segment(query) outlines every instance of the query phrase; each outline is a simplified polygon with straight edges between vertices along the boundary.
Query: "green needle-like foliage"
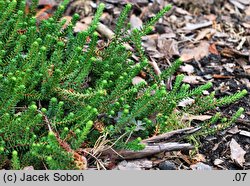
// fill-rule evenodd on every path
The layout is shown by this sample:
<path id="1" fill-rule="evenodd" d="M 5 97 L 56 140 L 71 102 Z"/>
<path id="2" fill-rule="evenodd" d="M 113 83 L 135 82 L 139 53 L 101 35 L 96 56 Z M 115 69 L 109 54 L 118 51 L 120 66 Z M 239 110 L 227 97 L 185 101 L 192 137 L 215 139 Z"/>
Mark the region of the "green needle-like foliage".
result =
<path id="1" fill-rule="evenodd" d="M 166 7 L 140 29 L 130 30 L 126 20 L 133 5 L 126 5 L 117 22 L 114 36 L 103 49 L 97 46 L 99 37 L 96 30 L 100 18 L 105 7 L 104 4 L 100 4 L 89 28 L 75 35 L 73 29 L 80 15 L 74 15 L 70 24 L 65 28 L 65 20 L 60 19 L 69 1 L 65 0 L 50 19 L 37 22 L 34 16 L 37 0 L 32 2 L 28 15 L 25 14 L 25 0 L 14 0 L 10 1 L 0 0 L 0 130 L 0 168 L 19 169 L 32 165 L 37 169 L 82 169 L 84 164 L 80 154 L 82 148 L 93 148 L 100 137 L 105 136 L 112 147 L 118 149 L 142 150 L 145 146 L 140 143 L 142 139 L 168 131 L 185 127 L 186 123 L 179 121 L 183 113 L 198 114 L 235 102 L 247 94 L 245 90 L 224 98 L 216 99 L 213 93 L 207 96 L 203 96 L 203 91 L 209 89 L 213 84 L 208 83 L 191 90 L 189 85 L 182 83 L 183 75 L 178 75 L 173 86 L 172 90 L 167 90 L 163 82 L 173 75 L 182 63 L 180 59 L 176 60 L 172 65 L 159 76 L 148 78 L 143 82 L 136 85 L 132 85 L 132 79 L 142 71 L 149 72 L 153 71 L 144 52 L 140 38 L 150 32 L 153 26 L 171 7 L 170 5 Z M 197 138 L 203 135 L 213 134 L 217 131 L 230 126 L 242 113 L 244 109 L 240 108 L 238 112 L 229 120 L 222 119 L 218 113 L 208 122 L 201 123 L 201 130 L 192 137 Z M 178 102 L 189 98 L 195 99 L 195 103 L 185 109 L 178 108 Z M 134 53 L 125 49 L 124 43 L 128 43 L 136 49 Z M 139 62 L 133 61 L 132 54 L 138 58 Z"/>

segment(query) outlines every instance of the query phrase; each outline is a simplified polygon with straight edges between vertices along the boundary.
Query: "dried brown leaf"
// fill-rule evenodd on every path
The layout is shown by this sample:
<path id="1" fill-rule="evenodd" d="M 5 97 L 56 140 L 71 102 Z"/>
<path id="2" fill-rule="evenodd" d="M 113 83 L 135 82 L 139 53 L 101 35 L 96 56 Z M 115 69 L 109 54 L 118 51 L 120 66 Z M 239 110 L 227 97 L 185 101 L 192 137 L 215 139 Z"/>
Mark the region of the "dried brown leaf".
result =
<path id="1" fill-rule="evenodd" d="M 239 2 L 245 5 L 249 5 L 250 3 L 250 1 L 248 0 L 236 0 Z"/>
<path id="2" fill-rule="evenodd" d="M 39 0 L 38 2 L 38 6 L 50 5 L 52 7 L 58 4 L 54 1 L 56 0 Z"/>
<path id="3" fill-rule="evenodd" d="M 133 13 L 130 18 L 131 28 L 133 29 L 137 29 L 135 28 L 140 29 L 141 28 L 143 23 L 141 19 L 135 15 Z"/>
<path id="4" fill-rule="evenodd" d="M 176 12 L 182 15 L 187 15 L 191 16 L 191 14 L 187 11 L 179 7 L 175 7 L 175 12 Z"/>
<path id="5" fill-rule="evenodd" d="M 191 76 L 184 76 L 183 82 L 185 83 L 194 84 L 201 84 L 199 83 L 204 82 L 204 79 L 203 78 L 199 76 L 193 76 L 195 75 Z"/>
<path id="6" fill-rule="evenodd" d="M 158 44 L 157 45 L 159 49 L 159 51 L 165 55 L 165 57 L 170 58 L 174 56 L 178 56 L 180 55 L 178 49 L 178 44 L 176 40 L 172 39 L 165 39 L 160 37 L 158 40 Z"/>
<path id="7" fill-rule="evenodd" d="M 202 28 L 207 27 L 212 25 L 212 21 L 207 21 L 205 22 L 193 24 L 191 23 L 187 23 L 185 27 L 182 29 L 190 31 Z"/>
<path id="8" fill-rule="evenodd" d="M 201 162 L 205 162 L 206 160 L 205 155 L 199 153 L 195 155 L 192 159 L 192 161 L 196 162 L 194 163 Z"/>
<path id="9" fill-rule="evenodd" d="M 236 0 L 229 0 L 230 4 L 231 3 L 238 8 L 244 10 L 245 8 L 245 6 L 238 1 Z"/>
<path id="10" fill-rule="evenodd" d="M 194 120 L 203 121 L 209 120 L 212 116 L 208 115 L 197 115 L 185 114 L 182 119 L 185 120 L 190 121 Z"/>
<path id="11" fill-rule="evenodd" d="M 185 62 L 190 61 L 188 60 L 196 59 L 194 60 L 198 61 L 204 57 L 209 55 L 209 46 L 210 46 L 208 42 L 204 41 L 202 41 L 199 45 L 199 46 L 192 49 L 184 49 L 181 53 L 181 59 Z"/>
<path id="12" fill-rule="evenodd" d="M 219 55 L 219 53 L 216 47 L 215 43 L 212 43 L 209 47 L 209 51 L 210 53 L 215 55 Z"/>
<path id="13" fill-rule="evenodd" d="M 238 165 L 243 166 L 244 161 L 245 163 L 244 155 L 246 154 L 246 150 L 245 152 L 238 143 L 232 138 L 231 142 L 230 142 L 231 158 L 234 162 L 235 161 Z"/>
<path id="14" fill-rule="evenodd" d="M 211 21 L 215 21 L 217 17 L 217 16 L 213 14 L 208 14 L 210 15 L 205 15 L 204 17 L 209 20 Z"/>
<path id="15" fill-rule="evenodd" d="M 183 107 L 185 107 L 191 105 L 195 102 L 195 100 L 190 98 L 186 98 L 188 99 L 185 99 L 179 102 L 178 105 L 178 106 Z"/>
<path id="16" fill-rule="evenodd" d="M 241 130 L 240 133 L 240 135 L 243 135 L 247 137 L 250 137 L 250 132 Z"/>
<path id="17" fill-rule="evenodd" d="M 181 72 L 187 72 L 185 73 L 190 74 L 194 73 L 194 67 L 192 65 L 186 64 L 180 67 L 180 69 Z"/>
<path id="18" fill-rule="evenodd" d="M 210 38 L 216 33 L 215 29 L 208 28 L 206 29 L 202 29 L 204 30 L 200 31 L 198 35 L 195 39 L 195 41 L 199 41 L 205 38 L 211 39 Z"/>
<path id="19" fill-rule="evenodd" d="M 245 14 L 248 16 L 250 16 L 250 6 L 248 6 L 245 10 Z"/>
<path id="20" fill-rule="evenodd" d="M 142 78 L 139 76 L 137 76 L 132 79 L 132 84 L 135 85 L 136 85 L 143 82 L 146 83 L 146 81 Z"/>
<path id="21" fill-rule="evenodd" d="M 74 32 L 77 32 L 75 33 L 80 32 L 81 32 L 85 30 L 87 30 L 88 26 L 89 25 L 79 22 L 77 22 L 74 28 Z"/>

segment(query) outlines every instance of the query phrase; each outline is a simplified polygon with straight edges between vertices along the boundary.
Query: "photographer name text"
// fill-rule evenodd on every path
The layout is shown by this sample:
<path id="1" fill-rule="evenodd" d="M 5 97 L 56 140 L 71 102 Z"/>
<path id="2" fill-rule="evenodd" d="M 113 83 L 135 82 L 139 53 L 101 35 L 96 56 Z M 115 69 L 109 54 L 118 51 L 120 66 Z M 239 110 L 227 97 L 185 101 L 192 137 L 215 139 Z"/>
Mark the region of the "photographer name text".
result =
<path id="1" fill-rule="evenodd" d="M 84 177 L 83 173 L 73 174 L 56 172 L 52 174 L 47 173 L 35 174 L 24 173 L 20 174 L 13 173 L 11 174 L 5 173 L 3 177 L 3 181 L 6 183 L 10 182 L 14 183 L 19 182 L 48 182 L 52 181 L 59 182 L 82 182 L 84 181 Z"/>

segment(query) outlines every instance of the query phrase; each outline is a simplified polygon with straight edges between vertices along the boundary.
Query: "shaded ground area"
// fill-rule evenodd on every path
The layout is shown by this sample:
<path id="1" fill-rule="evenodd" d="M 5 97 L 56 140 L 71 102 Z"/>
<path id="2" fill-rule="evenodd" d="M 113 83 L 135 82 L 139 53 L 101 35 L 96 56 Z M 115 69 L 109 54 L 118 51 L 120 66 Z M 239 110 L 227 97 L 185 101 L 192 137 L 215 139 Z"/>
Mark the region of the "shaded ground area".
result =
<path id="1" fill-rule="evenodd" d="M 115 26 L 115 22 L 125 4 L 129 2 L 133 4 L 133 10 L 130 15 L 129 19 L 132 28 L 138 28 L 146 21 L 152 17 L 164 6 L 171 3 L 174 7 L 155 27 L 153 32 L 148 36 L 143 38 L 143 44 L 150 60 L 155 61 L 162 70 L 167 68 L 175 58 L 181 57 L 184 61 L 184 64 L 177 73 L 184 73 L 185 77 L 184 82 L 188 83 L 193 87 L 203 84 L 208 81 L 212 82 L 214 86 L 209 92 L 215 91 L 216 97 L 230 95 L 240 90 L 245 89 L 250 93 L 250 58 L 249 54 L 250 36 L 250 0 L 244 0 L 168 0 L 102 0 L 98 1 L 82 0 L 75 0 L 70 3 L 65 14 L 66 18 L 70 19 L 73 13 L 78 13 L 81 17 L 75 28 L 76 32 L 84 30 L 90 22 L 98 4 L 103 1 L 106 5 L 105 11 L 101 19 L 101 23 L 105 25 L 108 29 L 113 30 Z M 113 162 L 109 164 L 110 169 L 116 168 L 121 169 L 249 169 L 250 167 L 250 100 L 249 93 L 245 98 L 233 104 L 220 108 L 212 112 L 221 111 L 224 117 L 229 117 L 240 107 L 245 108 L 245 113 L 237 121 L 235 125 L 215 136 L 209 136 L 201 139 L 201 146 L 198 154 L 191 158 L 186 152 L 174 152 L 161 154 L 147 159 L 132 161 L 124 161 L 118 164 Z M 239 148 L 244 154 L 244 158 L 240 164 L 232 160 L 233 150 Z M 199 125 L 199 119 L 191 121 L 194 126 Z M 99 36 L 105 40 L 108 38 Z M 168 82 L 171 86 L 172 81 Z"/>

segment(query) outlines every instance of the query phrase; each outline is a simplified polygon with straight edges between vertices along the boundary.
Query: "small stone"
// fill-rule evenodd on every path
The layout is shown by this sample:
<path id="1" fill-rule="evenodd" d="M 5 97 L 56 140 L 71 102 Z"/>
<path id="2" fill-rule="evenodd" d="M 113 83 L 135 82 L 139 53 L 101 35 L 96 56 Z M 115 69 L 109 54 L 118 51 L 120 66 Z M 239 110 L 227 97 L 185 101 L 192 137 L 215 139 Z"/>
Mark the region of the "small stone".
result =
<path id="1" fill-rule="evenodd" d="M 138 165 L 142 168 L 144 168 L 148 169 L 153 167 L 153 165 L 152 161 L 145 159 L 141 159 L 139 160 L 133 161 L 133 163 Z"/>
<path id="2" fill-rule="evenodd" d="M 224 161 L 220 159 L 215 159 L 214 161 L 214 165 L 219 165 L 223 163 L 224 163 Z"/>
<path id="3" fill-rule="evenodd" d="M 210 166 L 200 162 L 195 164 L 194 164 L 189 167 L 193 170 L 212 170 L 212 166 L 211 168 Z"/>
<path id="4" fill-rule="evenodd" d="M 148 169 L 152 168 L 153 165 L 152 161 L 150 161 L 146 159 L 139 159 L 141 160 L 137 160 L 127 161 L 125 160 L 119 163 L 116 169 L 121 170 L 141 170 Z"/>
<path id="5" fill-rule="evenodd" d="M 129 162 L 128 163 L 125 159 L 124 161 L 120 162 L 117 167 L 119 171 L 120 170 L 142 170 L 140 166 L 136 164 Z"/>
<path id="6" fill-rule="evenodd" d="M 209 95 L 210 94 L 207 90 L 203 90 L 205 91 L 202 91 L 203 95 Z"/>
<path id="7" fill-rule="evenodd" d="M 34 170 L 34 167 L 32 166 L 26 166 L 28 167 L 24 167 L 23 170 L 27 171 Z"/>
<path id="8" fill-rule="evenodd" d="M 177 168 L 175 164 L 173 162 L 169 161 L 163 161 L 165 162 L 161 162 L 159 165 L 159 169 L 162 170 L 177 170 Z"/>
<path id="9" fill-rule="evenodd" d="M 213 78 L 211 74 L 206 74 L 208 75 L 204 75 L 204 78 L 208 80 L 212 79 Z"/>

